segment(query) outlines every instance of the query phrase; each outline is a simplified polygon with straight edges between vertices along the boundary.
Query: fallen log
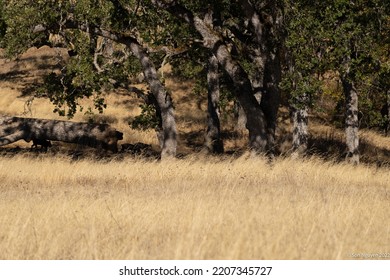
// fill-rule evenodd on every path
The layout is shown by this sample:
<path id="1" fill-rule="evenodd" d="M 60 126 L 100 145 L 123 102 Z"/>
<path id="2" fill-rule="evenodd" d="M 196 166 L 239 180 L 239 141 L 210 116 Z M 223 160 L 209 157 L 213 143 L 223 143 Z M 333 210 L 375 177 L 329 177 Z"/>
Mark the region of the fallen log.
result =
<path id="1" fill-rule="evenodd" d="M 21 140 L 28 142 L 35 139 L 42 140 L 46 140 L 59 141 L 78 144 L 85 145 L 99 149 L 104 149 L 114 152 L 118 152 L 117 144 L 118 140 L 123 140 L 123 133 L 116 130 L 107 124 L 95 124 L 66 121 L 43 119 L 30 118 L 10 117 L 0 117 L 0 146 L 6 145 Z"/>

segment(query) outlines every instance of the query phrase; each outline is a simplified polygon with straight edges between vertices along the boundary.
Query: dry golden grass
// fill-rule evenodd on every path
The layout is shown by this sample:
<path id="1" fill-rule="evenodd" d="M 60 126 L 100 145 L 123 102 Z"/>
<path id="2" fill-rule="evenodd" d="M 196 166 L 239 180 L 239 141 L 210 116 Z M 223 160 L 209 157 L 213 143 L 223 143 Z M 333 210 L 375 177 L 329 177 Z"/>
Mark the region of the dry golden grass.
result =
<path id="1" fill-rule="evenodd" d="M 44 155 L 37 158 L 24 157 L 2 158 L 0 162 L 0 259 L 351 259 L 351 253 L 381 253 L 390 251 L 390 227 L 388 217 L 390 209 L 390 170 L 329 164 L 316 160 L 299 161 L 279 160 L 271 165 L 260 159 L 248 159 L 222 160 L 205 158 L 167 161 L 162 163 L 133 160 L 102 162 L 87 160 L 72 162 L 65 158 L 54 158 Z"/>
<path id="2" fill-rule="evenodd" d="M 97 160 L 92 157 L 77 161 L 71 160 L 67 153 L 40 153 L 26 152 L 31 144 L 20 141 L 9 146 L 23 147 L 20 155 L 5 153 L 0 159 L 0 259 L 352 259 L 351 253 L 390 253 L 390 228 L 388 216 L 390 208 L 390 174 L 388 169 L 363 166 L 356 167 L 310 159 L 302 160 L 278 159 L 271 165 L 261 158 L 207 158 L 200 156 L 162 162 L 126 157 Z M 20 95 L 24 85 L 41 77 L 43 71 L 35 71 L 30 63 L 46 63 L 41 57 L 46 54 L 53 56 L 50 49 L 30 51 L 18 63 L 1 60 L 0 74 L 12 80 L 0 81 L 0 114 L 43 118 L 62 119 L 52 113 L 53 107 L 47 100 L 35 98 L 29 111 L 24 108 L 29 97 Z M 204 103 L 194 104 L 190 83 L 178 84 L 167 78 L 167 86 L 172 93 L 177 110 L 179 135 L 179 151 L 185 153 L 194 150 L 188 144 L 201 142 L 205 124 Z M 134 97 L 111 93 L 107 98 L 108 108 L 103 116 L 95 116 L 97 121 L 107 121 L 125 134 L 123 143 L 143 142 L 157 146 L 154 131 L 143 132 L 132 130 L 127 123 L 129 118 L 140 112 Z M 388 140 L 364 131 L 362 136 L 382 149 L 390 149 Z M 243 138 L 225 140 L 225 147 L 231 151 L 246 145 Z M 330 128 L 316 125 L 310 128 L 313 134 L 327 136 Z M 331 129 L 333 138 L 341 139 L 343 132 Z M 79 113 L 74 121 L 86 121 L 86 117 Z M 289 127 L 281 129 L 280 136 L 287 131 Z M 87 106 L 89 101 L 84 100 L 83 105 Z M 15 70 L 15 74 L 6 74 Z"/>
<path id="3" fill-rule="evenodd" d="M 379 149 L 385 149 L 390 150 L 390 142 L 389 137 L 387 137 L 374 131 L 371 131 L 367 129 L 360 129 L 359 134 L 360 142 L 364 142 Z M 317 137 L 322 137 L 332 139 L 336 141 L 345 142 L 345 135 L 344 130 L 331 127 L 326 125 L 322 125 L 315 122 L 310 128 L 310 133 Z"/>

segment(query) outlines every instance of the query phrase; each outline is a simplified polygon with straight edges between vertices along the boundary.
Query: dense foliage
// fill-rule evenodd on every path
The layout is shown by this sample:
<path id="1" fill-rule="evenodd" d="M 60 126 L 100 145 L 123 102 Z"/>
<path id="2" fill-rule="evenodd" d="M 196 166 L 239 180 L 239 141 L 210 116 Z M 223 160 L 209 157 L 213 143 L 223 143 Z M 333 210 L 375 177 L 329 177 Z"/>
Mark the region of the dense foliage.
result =
<path id="1" fill-rule="evenodd" d="M 311 108 L 316 111 L 316 99 L 331 96 L 334 102 L 341 104 L 347 100 L 342 91 L 329 92 L 326 77 L 330 72 L 337 82 L 344 75 L 357 89 L 360 103 L 359 112 L 361 126 L 376 127 L 383 125 L 389 117 L 380 115 L 380 110 L 390 99 L 390 68 L 389 61 L 390 39 L 389 1 L 376 0 L 296 1 L 287 0 L 271 1 L 227 0 L 199 1 L 113 0 L 71 0 L 49 1 L 12 0 L 0 2 L 0 36 L 2 45 L 10 56 L 17 55 L 30 47 L 54 43 L 49 38 L 54 34 L 61 38 L 58 44 L 69 49 L 70 59 L 59 74 L 52 73 L 46 79 L 41 91 L 46 92 L 59 114 L 71 117 L 77 112 L 79 100 L 84 97 L 94 98 L 95 108 L 101 113 L 105 107 L 103 90 L 109 87 L 124 86 L 128 88 L 132 78 L 142 71 L 142 62 L 128 49 L 131 39 L 140 45 L 157 68 L 169 62 L 178 77 L 196 79 L 196 91 L 201 94 L 207 92 L 207 69 L 210 52 L 217 56 L 222 69 L 220 77 L 221 96 L 219 101 L 221 105 L 227 105 L 226 100 L 236 99 L 242 101 L 248 118 L 248 127 L 252 140 L 263 133 L 267 133 L 268 149 L 272 149 L 275 117 L 269 105 L 277 102 L 278 88 L 282 90 L 283 100 L 287 100 L 291 108 Z M 143 105 L 143 115 L 136 119 L 133 128 L 161 127 L 160 109 L 153 100 Z M 258 132 L 251 126 L 251 114 L 264 114 L 265 124 Z M 240 92 L 245 92 L 244 87 L 248 80 L 251 85 L 251 91 L 245 100 Z M 263 95 L 260 104 L 252 96 L 259 92 Z M 263 125 L 261 119 L 253 119 L 254 127 Z M 332 115 L 340 112 L 327 112 L 331 122 Z M 224 59 L 221 55 L 220 46 L 224 46 Z M 252 149 L 258 145 L 253 141 Z M 277 77 L 281 68 L 281 78 Z M 165 81 L 160 77 L 162 85 Z"/>

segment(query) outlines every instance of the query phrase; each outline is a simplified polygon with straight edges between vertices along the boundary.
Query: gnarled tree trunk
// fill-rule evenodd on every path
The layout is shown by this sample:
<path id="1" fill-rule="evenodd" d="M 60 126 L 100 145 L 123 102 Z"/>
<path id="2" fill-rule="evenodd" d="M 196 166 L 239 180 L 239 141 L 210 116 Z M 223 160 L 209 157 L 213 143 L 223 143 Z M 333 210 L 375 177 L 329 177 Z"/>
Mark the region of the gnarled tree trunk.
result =
<path id="1" fill-rule="evenodd" d="M 260 104 L 265 117 L 266 124 L 267 144 L 267 152 L 272 157 L 275 152 L 275 133 L 277 121 L 277 113 L 280 102 L 280 93 L 279 84 L 281 80 L 281 68 L 279 56 L 279 46 L 273 41 L 277 35 L 282 24 L 282 13 L 278 3 L 273 1 L 270 5 L 270 12 L 267 16 L 262 15 L 256 10 L 251 2 L 247 0 L 238 0 L 249 21 L 254 35 L 254 47 L 252 45 L 253 59 L 259 75 L 252 80 L 252 85 L 255 91 L 254 93 L 258 92 L 261 97 Z M 261 86 L 262 90 L 255 90 Z M 264 22 L 266 17 L 267 24 Z"/>
<path id="2" fill-rule="evenodd" d="M 149 57 L 137 41 L 132 40 L 128 45 L 133 54 L 138 58 L 143 68 L 144 75 L 147 82 L 159 108 L 158 109 L 161 113 L 161 130 L 157 132 L 161 147 L 161 158 L 173 157 L 176 155 L 177 143 L 177 134 L 176 123 L 174 115 L 174 110 L 171 97 L 165 89 L 165 88 L 158 78 L 157 72 L 152 62 Z"/>
<path id="3" fill-rule="evenodd" d="M 358 105 L 358 94 L 353 81 L 350 76 L 349 69 L 349 64 L 346 67 L 345 73 L 342 74 L 341 77 L 346 104 L 345 128 L 346 138 L 347 152 L 346 159 L 350 162 L 354 164 L 359 164 L 359 134 Z"/>
<path id="4" fill-rule="evenodd" d="M 281 70 L 280 63 L 278 55 L 277 50 L 274 50 L 269 52 L 267 60 L 264 71 L 264 91 L 262 94 L 261 101 L 260 105 L 264 113 L 267 124 L 267 150 L 270 155 L 274 155 L 275 151 L 275 134 L 277 123 L 277 114 L 280 102 L 280 93 L 279 84 L 281 80 Z"/>
<path id="5" fill-rule="evenodd" d="M 161 152 L 161 159 L 176 156 L 177 144 L 177 132 L 176 123 L 174 115 L 174 109 L 171 97 L 159 79 L 157 73 L 155 66 L 144 49 L 135 38 L 109 31 L 96 28 L 94 32 L 98 35 L 126 45 L 140 62 L 146 80 L 155 99 L 158 107 L 157 110 L 161 112 L 161 128 L 157 131 L 158 137 L 162 151 Z"/>
<path id="6" fill-rule="evenodd" d="M 264 114 L 254 96 L 250 80 L 246 72 L 237 61 L 233 59 L 226 44 L 224 43 L 220 34 L 214 30 L 212 24 L 207 23 L 198 16 L 195 15 L 184 7 L 180 5 L 175 1 L 166 3 L 165 1 L 153 0 L 152 2 L 157 7 L 165 9 L 172 14 L 192 25 L 203 38 L 203 44 L 206 48 L 210 49 L 217 59 L 219 63 L 232 80 L 236 88 L 235 94 L 245 112 L 247 119 L 246 126 L 249 132 L 249 145 L 251 150 L 256 153 L 266 153 L 267 143 L 266 123 Z"/>
<path id="7" fill-rule="evenodd" d="M 209 59 L 209 65 L 207 74 L 208 92 L 208 104 L 207 125 L 207 129 L 205 137 L 205 146 L 209 152 L 214 153 L 223 153 L 224 149 L 223 144 L 221 137 L 219 113 L 219 98 L 220 94 L 219 85 L 219 79 L 218 62 L 217 58 L 212 54 Z"/>
<path id="8" fill-rule="evenodd" d="M 0 120 L 0 146 L 6 145 L 20 140 L 24 140 L 28 142 L 32 140 L 49 140 L 80 144 L 112 151 L 113 152 L 118 152 L 117 144 L 118 140 L 123 140 L 123 134 L 106 124 L 94 124 L 55 120 L 29 118 L 9 117 L 2 117 Z"/>
<path id="9" fill-rule="evenodd" d="M 298 105 L 294 104 L 290 104 L 290 113 L 293 131 L 292 132 L 292 148 L 293 156 L 301 156 L 305 154 L 307 150 L 308 144 L 308 112 L 307 99 L 307 95 L 302 95 L 304 96 L 297 97 Z"/>
<path id="10" fill-rule="evenodd" d="M 251 83 L 247 74 L 237 62 L 233 60 L 226 46 L 222 43 L 218 41 L 214 46 L 213 51 L 219 62 L 224 68 L 233 81 L 237 89 L 235 92 L 236 96 L 244 111 L 247 119 L 246 126 L 249 132 L 249 140 L 250 148 L 255 152 L 265 153 L 267 148 L 267 143 L 266 122 L 264 114 L 253 93 Z"/>
<path id="11" fill-rule="evenodd" d="M 131 50 L 135 57 L 139 60 L 143 70 L 145 78 L 155 99 L 158 106 L 157 110 L 161 112 L 161 127 L 159 131 L 157 131 L 159 141 L 162 149 L 161 154 L 161 158 L 172 157 L 176 155 L 177 143 L 177 134 L 176 123 L 174 115 L 174 110 L 171 97 L 161 82 L 158 78 L 157 72 L 153 63 L 147 54 L 144 49 L 136 39 L 128 35 L 119 33 L 114 31 L 106 30 L 95 26 L 92 31 L 93 35 L 97 35 L 125 45 Z M 63 26 L 68 29 L 77 29 L 86 32 L 91 32 L 90 28 L 86 25 L 75 21 L 71 19 L 68 19 Z M 41 32 L 47 29 L 45 26 L 39 25 L 35 27 L 34 32 Z"/>

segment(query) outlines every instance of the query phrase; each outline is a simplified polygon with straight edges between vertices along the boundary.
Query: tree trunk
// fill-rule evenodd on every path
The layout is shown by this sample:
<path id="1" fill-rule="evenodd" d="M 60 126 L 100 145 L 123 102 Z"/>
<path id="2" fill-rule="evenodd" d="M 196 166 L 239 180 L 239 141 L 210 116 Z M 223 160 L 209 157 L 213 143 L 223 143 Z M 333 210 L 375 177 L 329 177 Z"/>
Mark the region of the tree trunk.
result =
<path id="1" fill-rule="evenodd" d="M 93 33 L 97 35 L 125 45 L 131 50 L 135 57 L 139 60 L 143 70 L 145 78 L 155 99 L 161 113 L 161 128 L 157 131 L 157 135 L 162 147 L 161 158 L 172 157 L 176 156 L 177 142 L 177 134 L 176 123 L 174 115 L 174 110 L 171 97 L 159 79 L 155 67 L 146 52 L 136 39 L 130 36 L 107 30 L 101 28 L 95 27 Z M 65 23 L 65 27 L 69 29 L 78 29 L 84 31 L 88 31 L 88 26 L 71 20 L 69 20 Z M 42 26 L 37 26 L 33 32 L 40 32 L 46 28 Z"/>
<path id="2" fill-rule="evenodd" d="M 177 143 L 177 131 L 173 105 L 171 97 L 165 89 L 158 77 L 157 72 L 152 62 L 138 42 L 132 41 L 128 46 L 132 52 L 139 60 L 143 68 L 144 75 L 146 80 L 149 85 L 151 91 L 155 98 L 161 113 L 161 130 L 157 131 L 162 147 L 161 158 L 173 157 L 176 155 Z"/>
<path id="3" fill-rule="evenodd" d="M 40 119 L 12 117 L 4 117 L 0 119 L 0 146 L 6 145 L 23 139 L 28 142 L 32 140 L 49 140 L 80 144 L 112 151 L 113 152 L 117 152 L 117 141 L 123 139 L 123 134 L 106 124 L 100 124 L 80 123 L 67 121 Z"/>
<path id="4" fill-rule="evenodd" d="M 235 111 L 235 117 L 237 118 L 237 122 L 235 128 L 235 130 L 240 134 L 238 135 L 243 135 L 244 131 L 245 129 L 246 131 L 246 123 L 247 121 L 244 109 L 242 107 L 238 101 L 237 102 L 236 100 L 234 109 Z"/>
<path id="5" fill-rule="evenodd" d="M 292 146 L 293 156 L 301 156 L 305 154 L 307 150 L 308 144 L 308 113 L 307 98 L 307 94 L 302 96 L 298 97 L 298 104 L 290 104 L 290 111 L 291 119 L 293 126 L 292 136 L 293 136 L 292 142 Z"/>
<path id="6" fill-rule="evenodd" d="M 275 134 L 277 123 L 277 115 L 280 102 L 280 93 L 279 84 L 281 80 L 281 69 L 278 52 L 277 50 L 273 50 L 268 53 L 268 57 L 265 65 L 264 74 L 264 91 L 261 98 L 261 107 L 264 113 L 267 124 L 267 151 L 269 151 L 270 155 L 274 155 L 275 151 Z"/>
<path id="7" fill-rule="evenodd" d="M 209 152 L 214 153 L 223 153 L 224 149 L 223 147 L 223 143 L 221 139 L 220 127 L 219 110 L 218 106 L 220 93 L 219 88 L 219 79 L 218 62 L 217 58 L 212 54 L 209 59 L 209 66 L 207 74 L 208 90 L 208 104 L 207 125 L 207 129 L 205 137 L 205 146 Z"/>
<path id="8" fill-rule="evenodd" d="M 280 95 L 279 84 L 281 80 L 281 69 L 279 57 L 279 47 L 273 41 L 279 32 L 279 29 L 282 24 L 282 13 L 277 2 L 271 2 L 270 7 L 269 14 L 260 16 L 260 12 L 256 10 L 250 1 L 246 0 L 238 0 L 251 25 L 254 35 L 255 46 L 253 46 L 253 60 L 257 69 L 259 76 L 252 79 L 252 84 L 255 91 L 259 87 L 258 82 L 262 83 L 262 90 L 260 94 L 261 98 L 260 104 L 266 120 L 267 146 L 267 152 L 272 157 L 275 152 L 275 133 L 277 121 L 277 113 L 280 101 Z M 265 16 L 267 19 L 267 24 L 263 23 Z"/>
<path id="9" fill-rule="evenodd" d="M 245 113 L 247 119 L 246 126 L 249 132 L 249 144 L 253 152 L 258 153 L 265 153 L 267 148 L 267 143 L 266 122 L 264 114 L 253 93 L 251 83 L 247 74 L 236 61 L 233 60 L 226 46 L 220 42 L 216 42 L 214 46 L 213 51 L 219 62 L 233 81 L 236 87 L 235 91 L 237 98 Z"/>
<path id="10" fill-rule="evenodd" d="M 349 72 L 349 67 L 346 71 L 341 77 L 342 84 L 346 102 L 345 130 L 346 134 L 346 138 L 347 152 L 346 159 L 350 162 L 354 164 L 359 164 L 359 134 L 358 105 L 358 94 L 353 82 L 350 77 Z"/>
<path id="11" fill-rule="evenodd" d="M 151 1 L 157 7 L 165 9 L 172 14 L 193 26 L 202 37 L 204 47 L 210 49 L 217 59 L 219 63 L 232 80 L 236 88 L 235 92 L 237 98 L 244 110 L 247 117 L 247 122 L 246 126 L 249 132 L 249 141 L 250 149 L 256 153 L 266 153 L 267 144 L 266 121 L 262 110 L 254 97 L 250 79 L 245 71 L 238 62 L 233 59 L 220 34 L 214 30 L 212 24 L 208 24 L 203 20 L 184 7 L 176 3 L 176 1 L 170 2 L 155 0 Z"/>
<path id="12" fill-rule="evenodd" d="M 385 126 L 386 126 L 385 129 L 385 135 L 388 136 L 390 129 L 390 90 L 388 90 L 386 94 L 387 108 L 387 118 Z"/>
<path id="13" fill-rule="evenodd" d="M 161 112 L 161 127 L 156 132 L 162 150 L 161 153 L 161 158 L 173 157 L 176 155 L 177 145 L 177 132 L 176 123 L 174 115 L 174 109 L 171 97 L 159 79 L 157 73 L 155 66 L 144 49 L 137 40 L 137 39 L 128 35 L 118 33 L 113 31 L 105 30 L 101 28 L 94 28 L 93 33 L 125 45 L 131 50 L 135 57 L 139 60 L 142 67 L 145 78 L 156 101 L 157 106 L 156 110 Z M 66 24 L 67 27 L 72 29 L 76 28 L 81 30 L 86 31 L 86 26 L 82 24 L 78 24 L 70 20 Z M 128 10 L 118 2 L 115 4 L 120 6 L 123 12 L 128 14 Z"/>

